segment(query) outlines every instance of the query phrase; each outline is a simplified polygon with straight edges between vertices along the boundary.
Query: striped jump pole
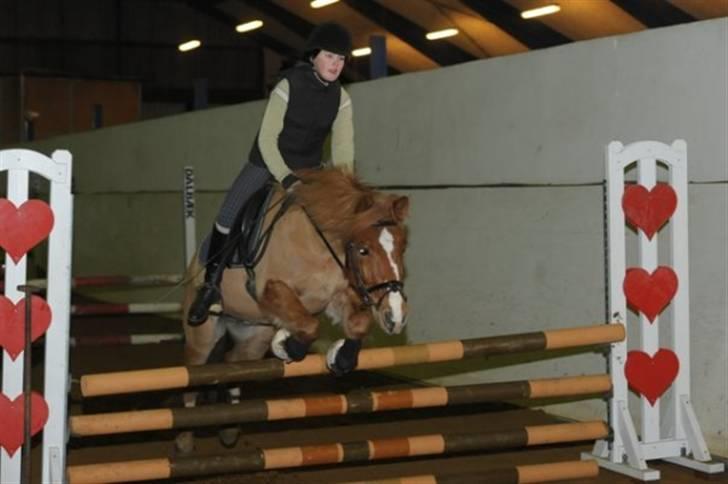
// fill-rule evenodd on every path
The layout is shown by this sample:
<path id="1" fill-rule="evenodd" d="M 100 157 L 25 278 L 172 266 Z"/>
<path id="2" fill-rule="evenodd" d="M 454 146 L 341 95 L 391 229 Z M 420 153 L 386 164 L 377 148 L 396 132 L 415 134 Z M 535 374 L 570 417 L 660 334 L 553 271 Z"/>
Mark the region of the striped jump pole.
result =
<path id="1" fill-rule="evenodd" d="M 144 431 L 191 428 L 195 427 L 335 415 L 370 413 L 393 410 L 448 406 L 519 399 L 533 399 L 609 393 L 611 386 L 611 377 L 607 375 L 582 376 L 446 387 L 425 387 L 380 391 L 355 391 L 348 394 L 323 395 L 300 398 L 268 400 L 252 400 L 234 404 L 220 404 L 186 408 L 173 408 L 75 416 L 70 418 L 70 430 L 72 435 L 78 437 L 115 434 Z"/>
<path id="2" fill-rule="evenodd" d="M 160 333 L 156 334 L 96 335 L 70 337 L 70 347 L 106 346 L 121 345 L 137 345 L 156 344 L 170 342 L 181 342 L 184 338 L 184 334 L 180 333 Z"/>
<path id="3" fill-rule="evenodd" d="M 87 465 L 69 466 L 67 472 L 70 484 L 83 484 L 129 482 L 160 479 L 177 479 L 205 475 L 255 471 L 329 464 L 361 462 L 428 455 L 444 455 L 467 452 L 519 448 L 550 444 L 593 440 L 608 437 L 608 426 L 602 421 L 531 426 L 507 431 L 455 434 L 434 434 L 296 447 L 263 449 L 250 449 L 231 454 L 197 457 L 163 458 Z"/>
<path id="4" fill-rule="evenodd" d="M 465 340 L 456 340 L 413 345 L 361 350 L 357 370 L 370 370 L 415 364 L 462 360 L 468 358 L 536 351 L 561 349 L 613 343 L 624 340 L 626 330 L 622 324 L 603 324 L 599 325 Z M 180 388 L 202 385 L 264 380 L 324 374 L 328 373 L 325 355 L 309 355 L 302 361 L 287 364 L 277 359 L 182 367 L 176 367 L 86 375 L 81 377 L 81 394 L 86 397 Z"/>
<path id="5" fill-rule="evenodd" d="M 595 460 L 587 460 L 583 461 L 568 461 L 544 464 L 513 466 L 513 467 L 481 471 L 475 474 L 459 474 L 455 475 L 427 474 L 395 478 L 348 482 L 342 484 L 471 484 L 475 482 L 494 484 L 526 484 L 552 482 L 574 479 L 583 479 L 597 477 L 599 473 L 599 467 Z"/>
<path id="6" fill-rule="evenodd" d="M 111 287 L 126 286 L 139 287 L 162 286 L 175 285 L 180 283 L 183 279 L 182 275 L 176 274 L 153 274 L 149 275 L 137 275 L 133 276 L 113 275 L 85 276 L 71 278 L 71 288 L 90 287 Z M 43 288 L 47 287 L 47 279 L 32 279 L 26 283 L 35 287 Z M 0 280 L 0 291 L 4 290 L 4 282 Z"/>
<path id="7" fill-rule="evenodd" d="M 95 303 L 93 304 L 80 304 L 71 306 L 71 314 L 75 316 L 96 316 L 117 315 L 140 314 L 154 314 L 175 313 L 181 310 L 181 303 L 121 303 L 117 304 L 111 303 Z"/>

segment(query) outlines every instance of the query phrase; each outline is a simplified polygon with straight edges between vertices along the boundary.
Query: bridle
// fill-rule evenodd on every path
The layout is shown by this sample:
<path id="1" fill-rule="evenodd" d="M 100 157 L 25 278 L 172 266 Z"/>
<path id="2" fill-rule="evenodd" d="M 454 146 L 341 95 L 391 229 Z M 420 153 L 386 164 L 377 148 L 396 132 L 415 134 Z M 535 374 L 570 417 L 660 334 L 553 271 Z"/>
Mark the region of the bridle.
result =
<path id="1" fill-rule="evenodd" d="M 353 242 L 349 241 L 346 245 L 346 267 L 350 270 L 353 277 L 353 282 L 349 282 L 361 299 L 364 306 L 369 308 L 373 307 L 378 308 L 385 297 L 392 293 L 399 293 L 406 302 L 407 299 L 404 290 L 404 283 L 400 280 L 391 280 L 376 284 L 367 287 L 364 283 L 361 268 L 356 255 L 356 248 Z M 373 224 L 372 227 L 377 227 L 396 226 L 396 222 L 389 220 L 384 220 Z M 381 290 L 385 290 L 376 302 L 372 300 L 371 294 Z"/>
<path id="2" fill-rule="evenodd" d="M 379 308 L 385 297 L 392 293 L 399 293 L 405 301 L 407 300 L 404 290 L 404 283 L 400 280 L 395 279 L 368 286 L 364 282 L 360 264 L 358 262 L 355 245 L 352 240 L 345 244 L 345 263 L 342 262 L 325 236 L 316 223 L 304 209 L 314 227 L 318 234 L 325 244 L 330 253 L 341 269 L 345 276 L 350 271 L 352 277 L 348 279 L 350 284 L 362 301 L 364 308 Z M 393 220 L 381 220 L 371 225 L 373 227 L 380 227 L 395 226 L 398 224 Z M 380 297 L 375 301 L 371 295 L 376 292 L 382 290 L 384 291 Z"/>

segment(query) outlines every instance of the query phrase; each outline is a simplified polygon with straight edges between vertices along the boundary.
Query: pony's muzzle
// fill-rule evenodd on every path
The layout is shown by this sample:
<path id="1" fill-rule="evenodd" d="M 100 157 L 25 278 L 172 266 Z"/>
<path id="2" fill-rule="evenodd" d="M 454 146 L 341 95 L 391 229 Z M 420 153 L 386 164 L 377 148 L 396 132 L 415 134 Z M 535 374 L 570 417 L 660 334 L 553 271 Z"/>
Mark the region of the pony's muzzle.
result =
<path id="1" fill-rule="evenodd" d="M 406 325 L 406 317 L 404 317 L 400 320 L 395 320 L 392 311 L 386 311 L 384 321 L 384 328 L 385 332 L 389 335 L 395 335 L 400 333 Z"/>

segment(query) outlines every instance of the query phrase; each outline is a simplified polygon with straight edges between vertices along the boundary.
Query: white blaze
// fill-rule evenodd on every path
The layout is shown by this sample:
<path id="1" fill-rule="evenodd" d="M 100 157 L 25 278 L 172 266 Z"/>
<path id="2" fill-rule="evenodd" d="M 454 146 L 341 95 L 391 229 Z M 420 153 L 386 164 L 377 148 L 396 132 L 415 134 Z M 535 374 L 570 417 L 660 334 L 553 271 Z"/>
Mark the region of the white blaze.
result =
<path id="1" fill-rule="evenodd" d="M 395 275 L 396 280 L 400 279 L 398 268 L 393 259 L 394 243 L 394 238 L 390 232 L 385 228 L 380 233 L 379 242 L 385 251 L 388 257 L 391 266 Z"/>
<path id="2" fill-rule="evenodd" d="M 379 242 L 385 251 L 389 260 L 391 266 L 395 275 L 395 280 L 400 280 L 399 270 L 393 258 L 394 246 L 394 236 L 385 228 L 380 232 Z M 402 309 L 403 300 L 400 292 L 390 292 L 388 295 L 388 299 L 389 305 L 392 311 L 392 318 L 397 324 L 402 323 L 403 318 Z"/>

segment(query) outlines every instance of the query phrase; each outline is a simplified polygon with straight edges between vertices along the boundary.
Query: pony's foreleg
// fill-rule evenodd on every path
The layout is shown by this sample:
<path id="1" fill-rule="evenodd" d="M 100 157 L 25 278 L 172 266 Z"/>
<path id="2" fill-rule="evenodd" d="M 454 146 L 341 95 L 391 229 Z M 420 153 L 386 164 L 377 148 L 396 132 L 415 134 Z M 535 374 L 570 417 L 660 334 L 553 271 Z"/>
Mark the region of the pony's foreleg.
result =
<path id="1" fill-rule="evenodd" d="M 354 370 L 358 364 L 358 356 L 362 346 L 362 341 L 368 332 L 371 325 L 371 314 L 367 311 L 362 311 L 354 314 L 347 319 L 344 326 L 344 330 L 346 338 L 335 342 L 327 352 L 327 365 L 331 372 L 338 376 L 346 374 Z"/>
<path id="2" fill-rule="evenodd" d="M 336 321 L 343 322 L 343 327 L 345 338 L 337 341 L 327 350 L 327 365 L 330 371 L 336 375 L 341 376 L 354 370 L 358 364 L 358 357 L 364 337 L 369 333 L 372 323 L 372 315 L 368 309 L 362 310 L 358 297 L 349 289 L 333 300 L 326 313 Z"/>
<path id="3" fill-rule="evenodd" d="M 259 300 L 260 307 L 267 316 L 272 317 L 281 327 L 274 337 L 270 348 L 277 357 L 286 361 L 300 361 L 305 357 L 311 344 L 315 341 L 319 333 L 319 321 L 307 311 L 296 294 L 288 285 L 278 280 L 271 280 L 266 283 L 262 296 Z"/>

